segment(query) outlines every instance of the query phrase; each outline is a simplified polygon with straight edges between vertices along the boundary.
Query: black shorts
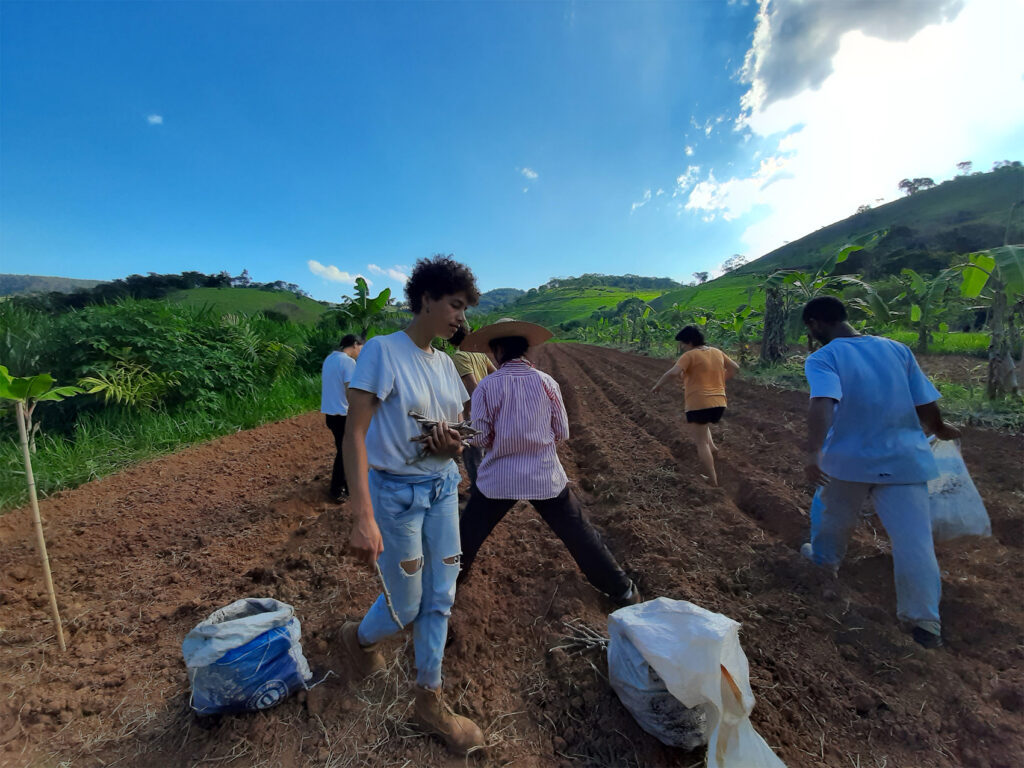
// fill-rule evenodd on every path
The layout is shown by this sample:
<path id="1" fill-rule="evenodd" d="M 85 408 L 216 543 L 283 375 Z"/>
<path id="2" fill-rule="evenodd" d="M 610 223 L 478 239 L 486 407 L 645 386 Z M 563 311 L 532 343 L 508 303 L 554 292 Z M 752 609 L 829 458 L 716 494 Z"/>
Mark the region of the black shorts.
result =
<path id="1" fill-rule="evenodd" d="M 715 407 L 711 408 L 701 409 L 684 412 L 688 423 L 705 424 L 718 423 L 721 419 L 726 409 L 725 407 Z"/>

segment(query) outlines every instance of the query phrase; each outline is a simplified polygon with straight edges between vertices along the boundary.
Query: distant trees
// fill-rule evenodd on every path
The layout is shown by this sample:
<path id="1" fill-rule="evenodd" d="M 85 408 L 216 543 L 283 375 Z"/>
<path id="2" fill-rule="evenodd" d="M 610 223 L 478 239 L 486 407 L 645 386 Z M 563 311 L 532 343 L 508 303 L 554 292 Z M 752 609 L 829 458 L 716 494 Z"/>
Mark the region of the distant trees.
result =
<path id="1" fill-rule="evenodd" d="M 247 269 L 240 276 L 232 277 L 226 270 L 214 275 L 189 270 L 178 274 L 160 274 L 151 272 L 146 275 L 134 274 L 124 278 L 99 284 L 89 289 L 81 289 L 68 293 L 55 291 L 44 294 L 20 296 L 13 299 L 28 307 L 46 311 L 60 312 L 72 309 L 80 309 L 93 304 L 112 303 L 126 298 L 141 299 L 161 299 L 173 291 L 197 288 L 229 288 L 233 286 L 244 286 L 262 290 L 287 292 L 309 297 L 297 284 L 280 281 L 269 283 L 258 283 L 251 280 Z"/>
<path id="2" fill-rule="evenodd" d="M 958 170 L 958 175 L 965 176 L 970 175 L 973 169 L 973 165 L 972 161 L 962 161 L 958 163 L 957 162 L 956 166 Z"/>
<path id="3" fill-rule="evenodd" d="M 933 179 L 926 177 L 920 177 L 912 179 L 905 178 L 898 183 L 898 188 L 908 196 L 912 195 L 924 190 L 934 188 L 936 185 Z"/>
<path id="4" fill-rule="evenodd" d="M 1001 160 L 994 163 L 992 167 L 992 171 L 1002 170 L 1008 168 L 1019 168 L 1023 166 L 1020 161 Z"/>
<path id="5" fill-rule="evenodd" d="M 739 254 L 734 254 L 723 262 L 720 268 L 723 273 L 727 273 L 735 270 L 749 262 L 749 260 L 745 255 Z"/>
<path id="6" fill-rule="evenodd" d="M 859 214 L 864 213 L 872 209 L 871 204 L 862 204 L 856 209 L 856 213 Z"/>
<path id="7" fill-rule="evenodd" d="M 705 282 L 709 279 L 709 272 L 705 271 L 691 273 L 699 285 Z"/>

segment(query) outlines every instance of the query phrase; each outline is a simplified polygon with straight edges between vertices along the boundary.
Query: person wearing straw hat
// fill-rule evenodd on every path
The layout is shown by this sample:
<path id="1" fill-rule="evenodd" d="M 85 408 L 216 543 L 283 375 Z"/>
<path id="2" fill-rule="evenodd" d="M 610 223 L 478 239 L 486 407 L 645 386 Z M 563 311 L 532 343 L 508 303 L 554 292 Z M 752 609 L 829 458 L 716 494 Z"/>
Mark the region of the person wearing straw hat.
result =
<path id="1" fill-rule="evenodd" d="M 478 352 L 468 352 L 461 348 L 462 343 L 472 329 L 465 323 L 452 337 L 448 342 L 456 349 L 451 355 L 457 372 L 470 396 L 485 377 L 496 370 L 494 364 L 486 354 Z M 474 445 L 464 448 L 462 458 L 471 485 L 475 484 L 479 464 L 482 458 L 482 450 Z"/>
<path id="2" fill-rule="evenodd" d="M 640 602 L 639 592 L 605 545 L 601 537 L 585 516 L 557 456 L 556 443 L 569 438 L 568 419 L 558 384 L 551 376 L 536 369 L 527 358 L 528 350 L 550 339 L 553 334 L 542 326 L 506 317 L 467 336 L 460 348 L 471 352 L 491 351 L 498 369 L 479 383 L 471 398 L 473 426 L 481 432 L 473 442 L 486 451 L 479 467 L 476 484 L 459 523 L 462 548 L 462 572 L 459 580 L 466 578 L 479 549 L 490 533 L 518 500 L 528 500 L 562 541 L 590 583 L 619 606 Z"/>

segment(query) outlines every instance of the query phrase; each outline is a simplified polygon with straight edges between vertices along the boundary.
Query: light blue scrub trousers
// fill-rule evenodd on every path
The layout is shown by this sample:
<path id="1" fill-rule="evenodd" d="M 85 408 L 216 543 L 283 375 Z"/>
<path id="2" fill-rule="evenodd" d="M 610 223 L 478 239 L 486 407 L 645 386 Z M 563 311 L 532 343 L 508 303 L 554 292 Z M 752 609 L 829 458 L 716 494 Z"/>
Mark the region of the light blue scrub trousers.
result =
<path id="1" fill-rule="evenodd" d="M 898 617 L 935 634 L 940 634 L 939 606 L 941 594 L 941 578 L 933 543 L 927 484 L 875 484 L 851 482 L 832 479 L 829 484 L 818 489 L 811 510 L 811 559 L 818 564 L 837 569 L 845 555 L 849 537 L 858 522 L 864 502 L 869 495 L 892 544 Z"/>
<path id="2" fill-rule="evenodd" d="M 442 683 L 442 663 L 451 609 L 454 601 L 461 556 L 457 494 L 460 474 L 453 461 L 449 472 L 441 475 L 401 476 L 374 470 L 369 471 L 369 487 L 375 520 L 380 530 L 384 549 L 378 561 L 396 613 L 403 626 L 413 625 L 414 646 L 418 685 L 436 690 Z M 358 626 L 358 640 L 365 645 L 372 644 L 399 631 L 381 593 Z"/>

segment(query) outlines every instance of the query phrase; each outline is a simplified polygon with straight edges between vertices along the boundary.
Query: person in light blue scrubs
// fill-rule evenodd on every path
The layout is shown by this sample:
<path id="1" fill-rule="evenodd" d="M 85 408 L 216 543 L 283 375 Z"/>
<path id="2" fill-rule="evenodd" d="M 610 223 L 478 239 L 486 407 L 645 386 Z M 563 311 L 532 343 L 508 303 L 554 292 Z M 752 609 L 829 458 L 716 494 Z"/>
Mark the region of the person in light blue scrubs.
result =
<path id="1" fill-rule="evenodd" d="M 926 649 L 942 646 L 939 610 L 941 579 L 933 545 L 927 481 L 939 475 L 925 431 L 942 441 L 958 439 L 960 431 L 944 422 L 936 402 L 941 396 L 923 373 L 908 346 L 882 337 L 860 335 L 849 325 L 845 306 L 836 297 L 824 296 L 809 301 L 802 312 L 809 334 L 824 345 L 806 359 L 805 372 L 810 388 L 805 478 L 818 487 L 812 512 L 811 541 L 801 547 L 802 555 L 836 572 L 845 554 L 848 539 L 856 524 L 864 501 L 870 497 L 892 543 L 898 618 L 909 623 L 913 638 Z"/>

